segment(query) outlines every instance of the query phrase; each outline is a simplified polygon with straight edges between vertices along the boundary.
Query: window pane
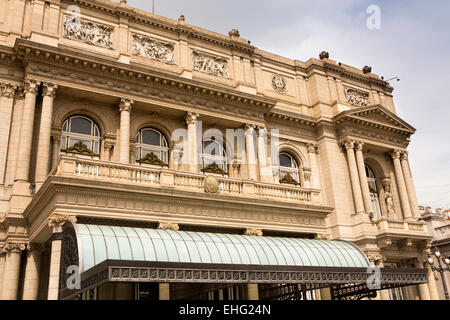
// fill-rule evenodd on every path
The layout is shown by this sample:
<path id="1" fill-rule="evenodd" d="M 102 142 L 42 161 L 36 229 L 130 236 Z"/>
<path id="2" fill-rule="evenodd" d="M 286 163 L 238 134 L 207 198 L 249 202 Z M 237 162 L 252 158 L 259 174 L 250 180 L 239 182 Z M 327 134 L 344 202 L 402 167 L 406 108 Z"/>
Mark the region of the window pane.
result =
<path id="1" fill-rule="evenodd" d="M 91 135 L 92 131 L 91 130 L 91 121 L 87 119 L 79 117 L 74 117 L 70 119 L 71 123 L 70 132 L 78 133 L 82 134 Z"/>
<path id="2" fill-rule="evenodd" d="M 152 130 L 146 130 L 142 132 L 142 143 L 151 145 L 160 146 L 161 143 L 160 138 L 160 134 Z"/>
<path id="3" fill-rule="evenodd" d="M 279 158 L 280 162 L 280 166 L 287 167 L 292 167 L 291 157 L 285 154 L 280 154 Z"/>

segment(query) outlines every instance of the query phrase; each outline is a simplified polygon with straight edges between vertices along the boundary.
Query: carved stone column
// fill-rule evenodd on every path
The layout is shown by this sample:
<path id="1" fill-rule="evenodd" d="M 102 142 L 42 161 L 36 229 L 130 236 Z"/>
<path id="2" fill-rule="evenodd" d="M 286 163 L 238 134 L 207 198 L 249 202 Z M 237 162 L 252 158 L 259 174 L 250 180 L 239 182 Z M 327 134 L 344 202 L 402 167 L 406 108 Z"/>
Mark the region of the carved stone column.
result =
<path id="1" fill-rule="evenodd" d="M 404 177 L 407 191 L 411 210 L 412 217 L 414 218 L 419 217 L 419 208 L 417 200 L 417 198 L 415 190 L 408 160 L 408 153 L 406 152 L 402 152 L 400 157 L 401 161 L 402 170 Z"/>
<path id="2" fill-rule="evenodd" d="M 0 185 L 4 185 L 4 179 L 6 171 L 6 166 L 8 147 L 9 140 L 11 128 L 11 121 L 13 110 L 14 99 L 15 93 L 17 89 L 17 85 L 12 84 L 8 83 L 0 83 L 0 91 L 1 95 L 0 104 L 0 118 L 1 122 L 0 129 Z"/>
<path id="3" fill-rule="evenodd" d="M 24 286 L 23 293 L 23 300 L 38 300 L 39 277 L 41 256 L 44 249 L 43 245 L 39 244 L 29 244 L 27 247 L 27 260 L 26 265 Z"/>
<path id="4" fill-rule="evenodd" d="M 381 290 L 379 291 L 380 295 L 380 299 L 383 300 L 390 300 L 390 298 L 389 293 L 387 289 L 383 290 Z M 380 268 L 384 268 L 384 263 L 383 259 L 379 259 L 381 260 L 378 260 L 378 267 Z"/>
<path id="5" fill-rule="evenodd" d="M 430 292 L 427 283 L 423 283 L 418 285 L 420 294 L 420 299 L 423 300 L 430 300 Z M 416 268 L 424 269 L 424 264 L 418 260 L 416 262 Z"/>
<path id="6" fill-rule="evenodd" d="M 2 290 L 4 279 L 4 271 L 6 256 L 5 252 L 3 252 L 3 247 L 4 246 L 0 247 L 0 300 L 2 297 Z"/>
<path id="7" fill-rule="evenodd" d="M 51 164 L 51 168 L 55 167 L 59 156 L 60 150 L 61 137 L 59 136 L 53 136 L 52 139 L 52 155 Z"/>
<path id="8" fill-rule="evenodd" d="M 60 271 L 61 256 L 62 242 L 62 237 L 63 225 L 67 222 L 76 222 L 76 218 L 72 216 L 64 215 L 54 215 L 49 218 L 48 225 L 53 229 L 51 249 L 50 268 L 49 275 L 48 296 L 48 300 L 57 300 L 59 291 Z"/>
<path id="9" fill-rule="evenodd" d="M 314 144 L 308 144 L 307 147 L 310 162 L 311 170 L 312 181 L 311 186 L 314 189 L 320 189 L 320 179 L 319 168 L 317 160 L 318 146 Z"/>
<path id="10" fill-rule="evenodd" d="M 37 156 L 35 180 L 39 187 L 45 180 L 47 176 L 49 170 L 51 134 L 51 129 L 53 109 L 53 104 L 56 92 L 58 86 L 55 84 L 44 82 L 43 85 L 43 92 L 42 90 L 43 99 L 41 117 L 40 124 L 38 145 L 37 152 Z"/>
<path id="11" fill-rule="evenodd" d="M 354 201 L 355 205 L 355 209 L 356 213 L 360 213 L 364 212 L 364 207 L 362 198 L 361 187 L 358 175 L 358 171 L 355 158 L 354 147 L 354 142 L 351 140 L 347 140 L 343 142 L 343 144 L 346 150 L 347 155 L 347 159 L 349 170 Z"/>
<path id="12" fill-rule="evenodd" d="M 428 272 L 428 287 L 430 295 L 430 299 L 433 300 L 440 300 L 438 291 L 435 277 L 431 268 L 431 265 L 428 263 L 426 263 L 426 267 Z"/>
<path id="13" fill-rule="evenodd" d="M 119 149 L 119 162 L 127 164 L 131 163 L 130 162 L 130 119 L 131 107 L 134 102 L 132 99 L 126 98 L 122 98 L 119 106 L 120 116 L 120 126 Z"/>
<path id="14" fill-rule="evenodd" d="M 3 251 L 6 255 L 4 270 L 4 274 L 2 288 L 2 300 L 15 300 L 17 299 L 19 283 L 20 268 L 21 258 L 21 253 L 25 248 L 25 244 L 21 243 L 13 243 L 9 242 L 4 246 Z"/>
<path id="15" fill-rule="evenodd" d="M 257 134 L 257 145 L 258 163 L 260 180 L 264 182 L 268 182 L 272 183 L 273 179 L 272 168 L 267 162 L 268 157 L 267 156 L 267 144 L 266 140 L 267 134 L 267 129 L 263 127 L 259 127 Z"/>
<path id="16" fill-rule="evenodd" d="M 197 132 L 197 120 L 199 116 L 197 113 L 192 112 L 188 112 L 185 118 L 188 130 L 188 138 L 187 163 L 189 171 L 197 173 L 199 172 L 198 154 L 199 150 Z"/>
<path id="17" fill-rule="evenodd" d="M 29 174 L 32 144 L 35 107 L 36 98 L 40 84 L 40 82 L 32 79 L 27 79 L 25 82 L 25 99 L 23 112 L 22 116 L 20 137 L 16 170 L 16 181 L 29 181 Z"/>
<path id="18" fill-rule="evenodd" d="M 401 152 L 399 150 L 395 150 L 390 153 L 393 160 L 398 189 L 402 208 L 403 210 L 403 218 L 407 219 L 411 218 L 411 211 L 408 196 L 407 189 L 406 189 L 404 177 L 400 162 L 400 156 Z"/>
<path id="19" fill-rule="evenodd" d="M 360 142 L 355 142 L 355 150 L 356 160 L 361 187 L 362 194 L 365 211 L 365 212 L 369 214 L 372 210 L 369 187 L 365 170 L 365 166 L 364 159 L 362 151 L 363 149 L 364 143 Z"/>
<path id="20" fill-rule="evenodd" d="M 248 173 L 248 178 L 255 181 L 257 180 L 256 159 L 254 141 L 254 125 L 247 124 L 244 128 L 245 133 L 246 145 L 246 150 Z"/>

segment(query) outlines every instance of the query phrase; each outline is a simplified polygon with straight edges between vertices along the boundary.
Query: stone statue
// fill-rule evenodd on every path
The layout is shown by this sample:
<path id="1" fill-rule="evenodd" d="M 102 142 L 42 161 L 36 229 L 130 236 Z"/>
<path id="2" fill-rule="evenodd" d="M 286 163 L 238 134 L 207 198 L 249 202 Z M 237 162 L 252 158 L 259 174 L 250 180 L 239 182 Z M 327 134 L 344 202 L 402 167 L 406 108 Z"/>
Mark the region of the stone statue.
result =
<path id="1" fill-rule="evenodd" d="M 392 196 L 390 192 L 390 185 L 389 183 L 385 183 L 384 190 L 385 196 L 385 200 L 388 216 L 392 216 L 394 213 L 394 209 L 393 200 Z"/>

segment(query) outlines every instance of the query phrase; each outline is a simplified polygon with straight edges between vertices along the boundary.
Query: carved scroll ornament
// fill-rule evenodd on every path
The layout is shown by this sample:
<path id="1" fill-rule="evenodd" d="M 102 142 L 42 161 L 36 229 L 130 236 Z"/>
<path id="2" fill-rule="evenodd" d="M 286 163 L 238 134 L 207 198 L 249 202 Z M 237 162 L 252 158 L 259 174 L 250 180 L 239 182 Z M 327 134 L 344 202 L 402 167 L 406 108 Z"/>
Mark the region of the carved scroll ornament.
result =
<path id="1" fill-rule="evenodd" d="M 361 91 L 351 88 L 345 88 L 345 95 L 347 99 L 348 103 L 355 106 L 364 107 L 369 105 L 369 94 L 365 92 Z"/>
<path id="2" fill-rule="evenodd" d="M 174 57 L 174 44 L 154 40 L 148 37 L 141 35 L 133 34 L 133 40 L 132 53 L 133 55 L 140 56 L 167 63 L 173 63 Z"/>
<path id="3" fill-rule="evenodd" d="M 64 37 L 70 39 L 77 40 L 93 45 L 97 46 L 112 49 L 112 36 L 113 28 L 98 24 L 90 22 L 80 20 L 78 16 L 70 16 L 66 18 L 64 26 Z"/>
<path id="4" fill-rule="evenodd" d="M 224 58 L 218 57 L 213 56 L 201 53 L 197 51 L 193 51 L 193 70 L 210 74 L 215 76 L 229 78 L 229 71 L 228 60 Z"/>

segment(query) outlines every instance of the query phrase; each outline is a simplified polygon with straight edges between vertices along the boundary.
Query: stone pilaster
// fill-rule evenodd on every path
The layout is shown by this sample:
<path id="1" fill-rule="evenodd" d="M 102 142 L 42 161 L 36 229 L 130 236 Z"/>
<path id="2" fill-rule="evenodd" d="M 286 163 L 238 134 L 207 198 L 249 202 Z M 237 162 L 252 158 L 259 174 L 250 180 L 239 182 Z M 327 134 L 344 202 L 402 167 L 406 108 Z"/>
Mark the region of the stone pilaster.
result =
<path id="1" fill-rule="evenodd" d="M 359 179 L 354 150 L 354 141 L 348 139 L 342 143 L 346 151 L 347 155 L 347 159 L 349 170 L 350 176 L 353 195 L 355 205 L 355 209 L 356 213 L 364 212 L 364 208 L 361 190 L 360 180 Z"/>
<path id="2" fill-rule="evenodd" d="M 187 164 L 190 172 L 195 172 L 195 173 L 199 172 L 198 153 L 199 150 L 197 132 L 197 122 L 199 115 L 193 112 L 188 112 L 185 118 L 187 126 L 188 132 L 188 145 Z"/>
<path id="3" fill-rule="evenodd" d="M 6 255 L 5 260 L 3 280 L 2 287 L 2 300 L 16 300 L 18 297 L 19 277 L 20 273 L 21 253 L 25 248 L 25 243 L 19 243 L 7 242 L 3 250 Z"/>
<path id="4" fill-rule="evenodd" d="M 9 139 L 10 135 L 10 131 L 12 115 L 13 111 L 14 97 L 18 86 L 13 84 L 7 83 L 0 83 L 0 91 L 1 95 L 0 102 L 0 119 L 1 123 L 0 128 L 0 185 L 4 184 L 6 171 L 6 165 Z"/>
<path id="5" fill-rule="evenodd" d="M 401 204 L 403 211 L 403 217 L 406 219 L 412 218 L 411 213 L 410 205 L 407 191 L 405 184 L 404 176 L 400 162 L 401 151 L 397 150 L 393 150 L 390 154 L 393 160 L 394 167 L 399 193 Z"/>
<path id="6" fill-rule="evenodd" d="M 355 150 L 356 160 L 361 187 L 363 201 L 365 212 L 369 214 L 372 210 L 369 187 L 365 170 L 365 166 L 363 154 L 363 149 L 364 143 L 357 141 L 355 144 Z"/>
<path id="7" fill-rule="evenodd" d="M 427 283 L 423 283 L 418 285 L 420 294 L 420 299 L 423 300 L 430 300 L 430 292 Z M 424 263 L 418 260 L 416 262 L 416 268 L 424 269 Z"/>
<path id="8" fill-rule="evenodd" d="M 401 158 L 400 156 L 402 170 L 408 195 L 410 206 L 412 217 L 415 218 L 419 217 L 419 208 L 416 194 L 414 186 L 408 159 L 408 154 L 406 151 L 401 153 Z"/>
<path id="9" fill-rule="evenodd" d="M 36 98 L 40 84 L 40 81 L 28 79 L 25 82 L 25 99 L 22 117 L 20 135 L 16 173 L 15 179 L 18 181 L 29 181 L 29 175 L 33 130 Z"/>
<path id="10" fill-rule="evenodd" d="M 6 256 L 5 252 L 3 252 L 3 246 L 1 246 L 0 249 L 0 300 L 2 297 L 2 291 L 4 279 L 4 271 Z"/>
<path id="11" fill-rule="evenodd" d="M 258 162 L 259 172 L 260 181 L 267 182 L 273 182 L 273 178 L 272 169 L 267 160 L 269 159 L 267 156 L 267 129 L 264 127 L 258 127 L 257 138 L 257 153 L 258 157 L 257 158 Z"/>
<path id="12" fill-rule="evenodd" d="M 390 300 L 390 298 L 389 293 L 387 289 L 383 290 L 379 290 L 380 300 Z M 380 268 L 384 268 L 384 262 L 383 258 L 380 258 L 378 261 L 377 266 Z"/>
<path id="13" fill-rule="evenodd" d="M 42 109 L 40 123 L 39 136 L 37 152 L 37 156 L 35 180 L 38 185 L 43 183 L 45 180 L 49 171 L 50 161 L 51 128 L 52 123 L 53 105 L 54 100 L 56 92 L 58 86 L 55 84 L 44 82 L 43 85 L 43 89 L 42 93 L 43 97 Z"/>
<path id="14" fill-rule="evenodd" d="M 310 163 L 311 171 L 311 175 L 312 179 L 311 188 L 316 189 L 320 189 L 320 176 L 318 162 L 317 156 L 318 150 L 318 146 L 314 144 L 308 144 L 307 147 Z"/>
<path id="15" fill-rule="evenodd" d="M 53 230 L 51 249 L 50 268 L 49 275 L 48 296 L 48 300 L 57 300 L 59 291 L 60 269 L 61 256 L 62 242 L 62 237 L 63 225 L 67 222 L 71 222 L 75 223 L 77 219 L 73 216 L 65 215 L 54 215 L 49 218 L 48 224 Z"/>
<path id="16" fill-rule="evenodd" d="M 26 265 L 24 286 L 23 293 L 23 300 L 38 300 L 39 277 L 41 257 L 44 247 L 42 244 L 28 244 L 27 247 L 27 260 Z"/>
<path id="17" fill-rule="evenodd" d="M 254 141 L 254 134 L 255 126 L 250 124 L 246 124 L 244 128 L 245 133 L 246 149 L 246 158 L 248 170 L 248 179 L 256 181 L 257 179 L 257 170 L 256 159 Z"/>
<path id="18" fill-rule="evenodd" d="M 428 288 L 431 300 L 440 300 L 438 291 L 437 286 L 436 279 L 433 272 L 430 264 L 428 263 L 426 263 L 426 267 L 428 272 Z"/>
<path id="19" fill-rule="evenodd" d="M 127 164 L 131 163 L 130 162 L 130 117 L 132 105 L 135 102 L 131 99 L 127 98 L 122 98 L 119 105 L 120 119 L 120 126 L 119 149 L 119 162 Z"/>

